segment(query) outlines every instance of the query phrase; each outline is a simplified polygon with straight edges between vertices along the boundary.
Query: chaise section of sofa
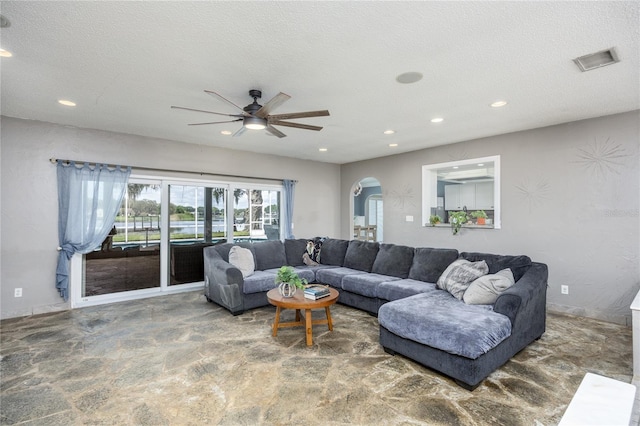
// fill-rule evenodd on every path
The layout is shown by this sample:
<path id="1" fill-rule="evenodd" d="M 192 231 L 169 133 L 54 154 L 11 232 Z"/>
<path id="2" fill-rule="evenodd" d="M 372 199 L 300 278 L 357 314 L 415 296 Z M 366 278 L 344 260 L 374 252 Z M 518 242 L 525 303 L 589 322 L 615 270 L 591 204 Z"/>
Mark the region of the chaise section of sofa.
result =
<path id="1" fill-rule="evenodd" d="M 502 293 L 493 305 L 468 305 L 452 296 L 445 291 L 434 288 L 431 292 L 390 302 L 381 306 L 378 315 L 380 326 L 380 342 L 386 351 L 393 354 L 398 353 L 453 378 L 458 384 L 470 390 L 474 389 L 490 374 L 531 343 L 542 336 L 545 330 L 546 318 L 546 292 L 548 273 L 546 265 L 529 261 L 529 267 L 522 265 L 521 275 L 514 285 Z M 509 267 L 509 261 L 523 261 L 521 257 L 500 256 L 499 260 L 504 263 L 495 264 L 495 268 Z M 411 317 L 415 320 L 409 323 L 401 321 Z"/>

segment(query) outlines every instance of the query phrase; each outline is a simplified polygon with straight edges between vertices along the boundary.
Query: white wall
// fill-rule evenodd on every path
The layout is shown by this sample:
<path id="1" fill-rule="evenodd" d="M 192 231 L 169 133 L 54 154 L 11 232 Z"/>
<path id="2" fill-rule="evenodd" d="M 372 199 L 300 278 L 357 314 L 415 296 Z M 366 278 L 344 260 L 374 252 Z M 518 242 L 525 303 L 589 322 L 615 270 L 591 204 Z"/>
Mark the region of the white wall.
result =
<path id="1" fill-rule="evenodd" d="M 70 306 L 59 297 L 55 287 L 55 274 L 58 244 L 56 167 L 49 162 L 49 158 L 58 158 L 155 168 L 262 177 L 297 179 L 294 212 L 294 235 L 304 238 L 319 235 L 338 236 L 340 229 L 340 202 L 339 197 L 340 171 L 337 165 L 243 152 L 116 133 L 75 128 L 42 122 L 2 117 L 0 139 L 1 182 L 0 263 L 0 319 L 66 309 Z M 23 287 L 23 298 L 14 298 L 15 287 Z"/>
<path id="2" fill-rule="evenodd" d="M 639 168 L 640 114 L 635 111 L 627 113 L 476 140 L 398 155 L 343 165 L 341 169 L 341 236 L 348 239 L 352 185 L 362 178 L 372 176 L 380 181 L 384 198 L 385 242 L 424 247 L 449 247 L 464 251 L 478 251 L 502 254 L 528 254 L 533 260 L 548 264 L 550 275 L 547 301 L 549 309 L 631 325 L 630 305 L 640 286 L 639 249 L 640 243 L 639 216 L 640 180 Z M 421 165 L 430 164 L 501 154 L 502 174 L 502 230 L 464 230 L 454 237 L 448 228 L 421 227 Z M 560 285 L 569 285 L 569 295 L 560 295 Z M 414 215 L 415 222 L 405 222 L 406 215 Z"/>

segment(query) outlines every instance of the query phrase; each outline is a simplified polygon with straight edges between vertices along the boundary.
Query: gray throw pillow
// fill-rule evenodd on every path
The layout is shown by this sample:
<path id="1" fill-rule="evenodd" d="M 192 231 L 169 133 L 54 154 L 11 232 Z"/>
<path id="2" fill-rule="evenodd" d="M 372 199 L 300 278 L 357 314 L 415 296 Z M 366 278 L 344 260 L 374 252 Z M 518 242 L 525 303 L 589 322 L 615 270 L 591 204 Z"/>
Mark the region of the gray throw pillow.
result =
<path id="1" fill-rule="evenodd" d="M 237 246 L 232 246 L 229 252 L 229 263 L 234 266 L 240 270 L 244 278 L 246 278 L 254 273 L 255 265 L 253 255 L 249 249 L 244 248 Z"/>
<path id="2" fill-rule="evenodd" d="M 508 268 L 500 271 L 495 274 L 484 275 L 471 283 L 463 296 L 464 302 L 468 304 L 481 304 L 490 305 L 494 304 L 500 294 L 515 284 L 515 280 L 512 271 Z"/>
<path id="3" fill-rule="evenodd" d="M 459 300 L 462 300 L 464 294 L 470 284 L 478 278 L 488 273 L 488 267 L 485 261 L 472 262 L 462 259 L 458 259 L 448 266 L 437 281 L 437 287 L 447 291 Z"/>

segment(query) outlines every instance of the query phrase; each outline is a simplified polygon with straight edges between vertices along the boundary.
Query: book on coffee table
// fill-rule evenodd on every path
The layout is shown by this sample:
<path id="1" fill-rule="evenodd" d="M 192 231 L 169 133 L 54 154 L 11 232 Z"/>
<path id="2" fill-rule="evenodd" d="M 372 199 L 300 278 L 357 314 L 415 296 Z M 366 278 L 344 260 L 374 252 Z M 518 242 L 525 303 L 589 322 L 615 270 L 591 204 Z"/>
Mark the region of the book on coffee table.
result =
<path id="1" fill-rule="evenodd" d="M 328 287 L 320 286 L 312 286 L 304 289 L 304 294 L 305 298 L 307 298 L 315 300 L 324 297 L 329 296 L 330 292 Z"/>
<path id="2" fill-rule="evenodd" d="M 311 300 L 317 300 L 326 297 L 330 295 L 330 292 L 327 291 L 326 293 L 318 294 L 311 294 L 306 292 L 304 293 L 304 297 Z"/>

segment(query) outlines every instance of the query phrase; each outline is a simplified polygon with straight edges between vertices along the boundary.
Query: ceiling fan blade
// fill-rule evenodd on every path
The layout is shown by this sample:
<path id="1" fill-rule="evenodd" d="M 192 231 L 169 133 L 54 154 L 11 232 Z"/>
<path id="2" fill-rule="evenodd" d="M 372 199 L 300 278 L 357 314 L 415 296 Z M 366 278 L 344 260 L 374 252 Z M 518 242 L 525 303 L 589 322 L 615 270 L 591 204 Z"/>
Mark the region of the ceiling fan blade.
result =
<path id="1" fill-rule="evenodd" d="M 328 110 L 320 110 L 318 111 L 313 111 L 293 113 L 281 114 L 271 115 L 269 119 L 276 120 L 281 120 L 312 117 L 324 116 L 328 116 L 330 115 Z"/>
<path id="2" fill-rule="evenodd" d="M 225 121 L 207 122 L 197 123 L 193 123 L 187 124 L 190 126 L 206 125 L 213 124 L 230 123 L 244 120 L 241 118 L 237 118 L 239 119 Z"/>
<path id="3" fill-rule="evenodd" d="M 242 126 L 241 128 L 232 135 L 232 137 L 238 137 L 240 136 L 247 130 L 246 127 Z"/>
<path id="4" fill-rule="evenodd" d="M 270 100 L 255 113 L 255 116 L 262 118 L 264 118 L 273 110 L 280 106 L 281 104 L 290 99 L 290 96 L 282 92 L 280 92 Z"/>
<path id="5" fill-rule="evenodd" d="M 304 124 L 296 123 L 281 121 L 270 121 L 269 124 L 272 125 L 282 126 L 311 130 L 320 131 L 324 127 L 308 125 Z"/>
<path id="6" fill-rule="evenodd" d="M 283 133 L 277 129 L 270 125 L 268 125 L 265 130 L 271 134 L 280 138 L 286 137 L 286 134 Z"/>
<path id="7" fill-rule="evenodd" d="M 196 109 L 192 108 L 176 106 L 171 106 L 172 109 L 179 109 L 197 112 L 201 112 L 211 114 L 226 116 L 233 117 L 243 117 L 243 115 L 237 114 L 232 114 L 220 113 L 209 111 Z"/>
<path id="8" fill-rule="evenodd" d="M 219 94 L 215 92 L 207 90 L 204 90 L 204 92 L 212 96 L 224 101 L 238 109 L 242 112 L 242 116 L 250 116 L 250 114 L 248 113 L 241 107 L 232 102 Z"/>

